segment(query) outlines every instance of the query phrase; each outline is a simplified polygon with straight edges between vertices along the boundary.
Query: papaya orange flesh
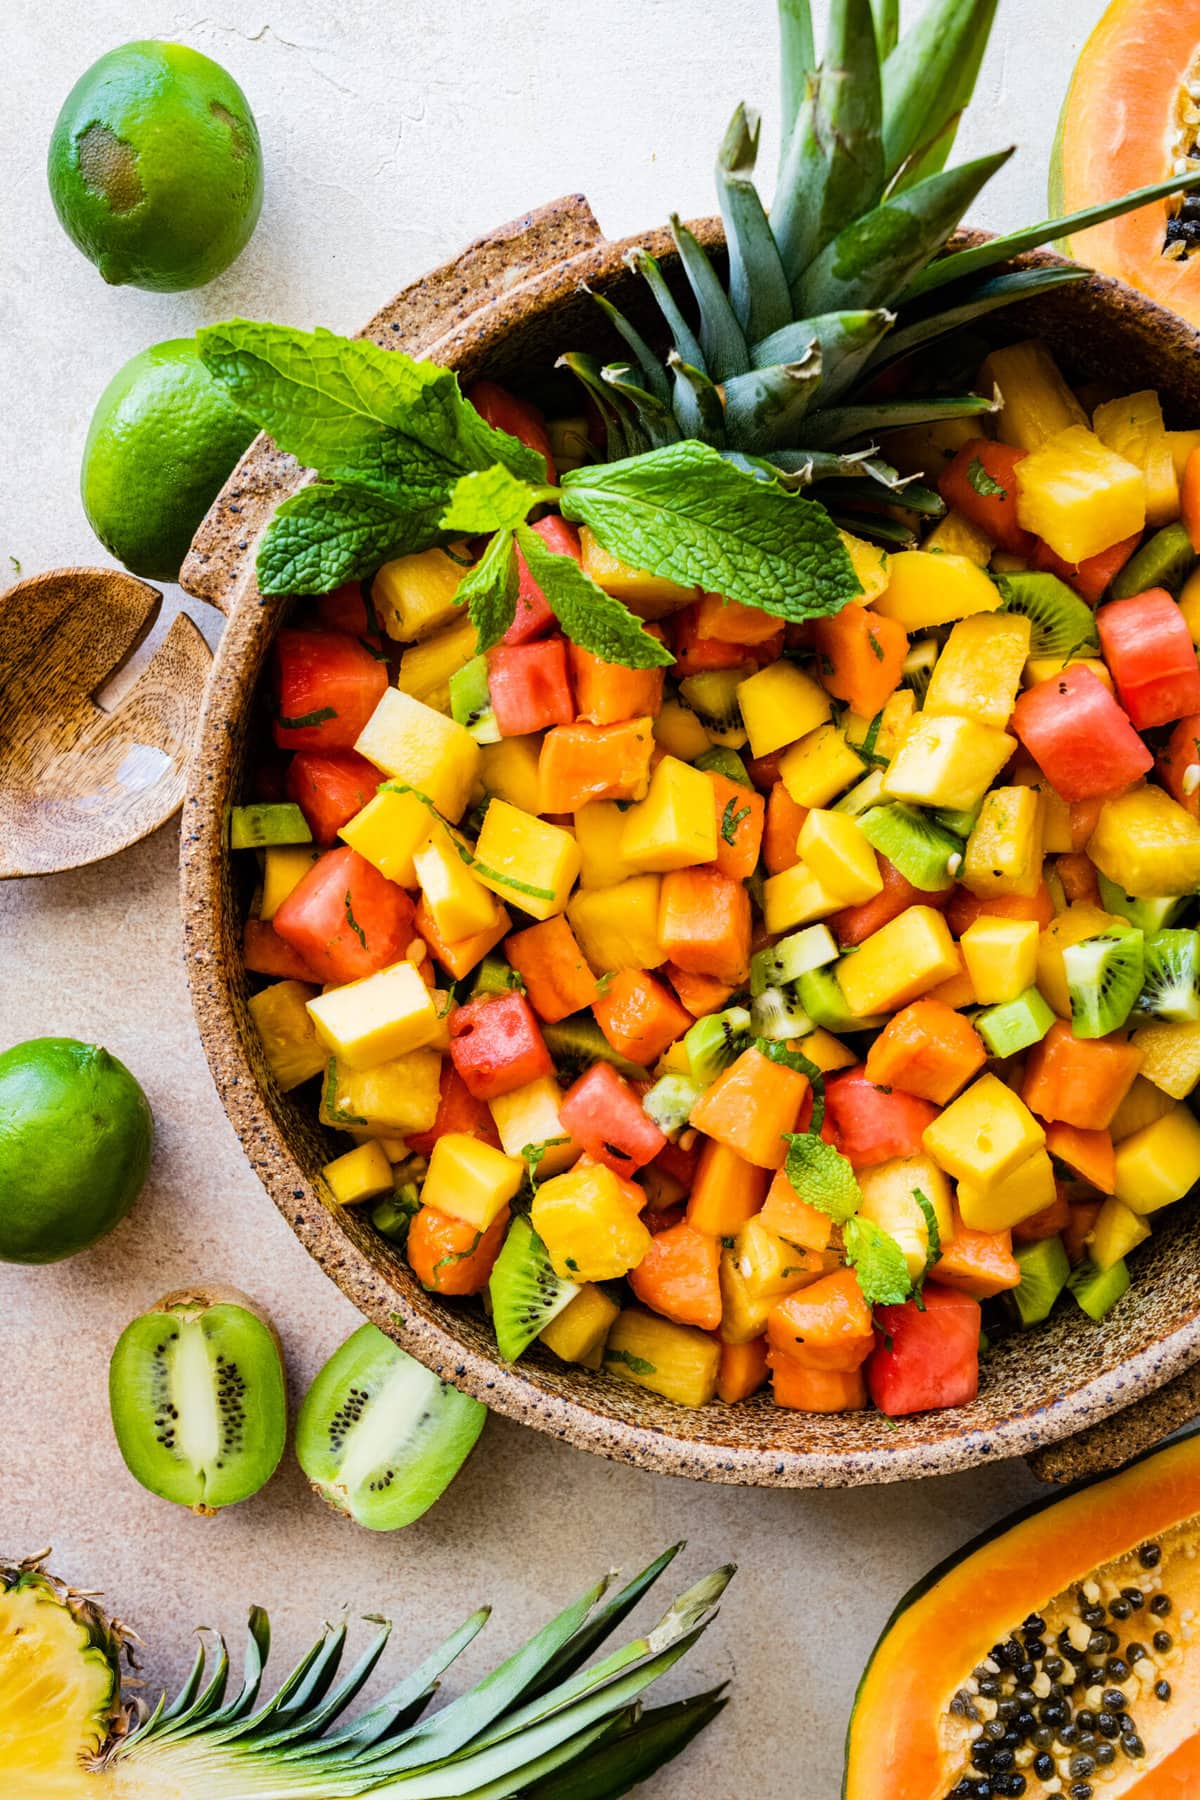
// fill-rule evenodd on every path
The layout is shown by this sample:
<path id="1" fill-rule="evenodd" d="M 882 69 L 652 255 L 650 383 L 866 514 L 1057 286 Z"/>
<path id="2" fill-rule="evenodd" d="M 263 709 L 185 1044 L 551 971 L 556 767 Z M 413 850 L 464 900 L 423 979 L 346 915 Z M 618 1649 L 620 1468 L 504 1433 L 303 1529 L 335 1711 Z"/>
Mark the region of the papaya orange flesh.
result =
<path id="1" fill-rule="evenodd" d="M 1119 1688 L 1144 1755 L 1119 1754 L 1095 1790 L 1107 1800 L 1193 1800 L 1200 1791 L 1200 1637 L 1195 1630 L 1200 1588 L 1200 1432 L 1119 1472 L 1027 1513 L 948 1560 L 904 1601 L 885 1630 L 859 1687 L 849 1728 L 843 1800 L 944 1800 L 964 1777 L 978 1783 L 982 1772 L 969 1759 L 981 1722 L 996 1717 L 996 1704 L 1016 1691 L 1017 1675 L 1004 1658 L 995 1659 L 997 1696 L 980 1695 L 978 1674 L 996 1647 L 1033 1641 L 1034 1663 L 1060 1655 L 1059 1634 L 1066 1629 L 1079 1646 L 1080 1681 L 1072 1688 L 1073 1662 L 1060 1675 L 1074 1713 L 1092 1704 L 1084 1697 L 1089 1687 Z M 1129 1644 L 1145 1646 L 1121 1679 L 1088 1672 L 1090 1626 L 1081 1613 L 1098 1604 L 1105 1608 L 1103 1629 L 1118 1636 L 1117 1656 L 1125 1659 Z M 1067 1767 L 1077 1747 L 1052 1746 L 1063 1795 L 1072 1789 Z M 1107 1608 L 1126 1589 L 1142 1596 L 1124 1618 Z M 1030 1798 L 1045 1791 L 1042 1782 L 1029 1780 Z M 1090 1659 L 1103 1667 L 1113 1651 Z"/>
<path id="2" fill-rule="evenodd" d="M 1167 179 L 1194 146 L 1200 127 L 1186 122 L 1187 83 L 1196 79 L 1200 56 L 1200 24 L 1194 7 L 1183 0 L 1112 0 L 1081 53 L 1063 108 L 1051 182 L 1052 208 L 1064 214 L 1113 199 L 1132 189 Z M 1164 200 L 1073 236 L 1070 255 L 1098 271 L 1124 280 L 1200 327 L 1200 244 L 1189 257 L 1166 254 L 1168 218 L 1173 210 Z"/>

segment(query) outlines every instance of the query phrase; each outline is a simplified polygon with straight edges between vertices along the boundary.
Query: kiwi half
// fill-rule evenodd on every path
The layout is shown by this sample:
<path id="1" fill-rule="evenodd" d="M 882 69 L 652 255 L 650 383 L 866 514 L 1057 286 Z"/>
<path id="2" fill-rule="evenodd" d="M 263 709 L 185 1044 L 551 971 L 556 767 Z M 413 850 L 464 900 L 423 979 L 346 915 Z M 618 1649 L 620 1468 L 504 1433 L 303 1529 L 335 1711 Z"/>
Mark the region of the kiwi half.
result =
<path id="1" fill-rule="evenodd" d="M 383 1531 L 404 1527 L 425 1512 L 439 1497 L 458 1472 L 482 1430 L 487 1409 L 416 1362 L 372 1324 L 361 1326 L 322 1367 L 302 1405 L 296 1427 L 296 1455 L 313 1488 L 335 1509 L 369 1529 Z"/>
<path id="2" fill-rule="evenodd" d="M 206 1516 L 254 1494 L 267 1482 L 277 1466 L 285 1444 L 287 1416 L 286 1390 L 280 1351 L 272 1328 L 239 1290 L 213 1285 L 171 1292 L 128 1325 L 118 1341 L 110 1363 L 110 1408 L 118 1446 L 130 1472 L 149 1491 Z"/>
<path id="3" fill-rule="evenodd" d="M 513 1220 L 488 1282 L 493 1324 L 501 1356 L 510 1361 L 517 1360 L 531 1342 L 579 1293 L 579 1286 L 556 1275 L 544 1244 L 525 1216 L 517 1215 Z"/>
<path id="4" fill-rule="evenodd" d="M 1065 658 L 1071 655 L 1099 654 L 1100 644 L 1094 615 L 1091 609 L 1076 593 L 1055 575 L 1041 572 L 1021 572 L 993 577 L 1002 597 L 1004 610 L 1028 617 L 1031 627 L 1030 658 Z"/>
<path id="5" fill-rule="evenodd" d="M 1063 960 L 1071 1006 L 1072 1032 L 1078 1038 L 1099 1038 L 1119 1028 L 1128 1017 L 1141 992 L 1143 983 L 1144 935 L 1140 930 L 1125 927 L 1094 935 L 1064 949 Z"/>

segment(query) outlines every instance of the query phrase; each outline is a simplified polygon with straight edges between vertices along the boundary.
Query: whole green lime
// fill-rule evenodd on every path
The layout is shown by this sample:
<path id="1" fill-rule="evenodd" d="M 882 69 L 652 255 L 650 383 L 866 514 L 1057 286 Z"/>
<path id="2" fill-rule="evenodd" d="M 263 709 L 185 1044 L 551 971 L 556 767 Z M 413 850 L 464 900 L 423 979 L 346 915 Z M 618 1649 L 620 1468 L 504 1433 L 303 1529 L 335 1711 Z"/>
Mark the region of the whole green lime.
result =
<path id="1" fill-rule="evenodd" d="M 252 423 L 234 407 L 223 388 L 206 372 L 193 339 L 176 339 L 157 344 L 133 357 L 118 371 L 98 401 L 86 439 L 81 470 L 81 496 L 88 521 L 104 546 L 133 573 L 153 579 L 175 580 L 196 528 L 256 431 Z"/>
<path id="2" fill-rule="evenodd" d="M 261 147 L 255 120 L 241 88 L 221 66 L 188 46 L 148 40 L 129 43 L 102 56 L 75 84 L 59 113 L 49 145 L 48 172 L 52 200 L 63 228 L 108 282 L 161 291 L 188 289 L 213 280 L 241 252 L 253 232 L 263 200 Z"/>
<path id="3" fill-rule="evenodd" d="M 129 1070 L 103 1048 L 68 1038 L 45 1037 L 19 1043 L 0 1055 L 0 1261 L 41 1264 L 61 1260 L 95 1243 L 123 1219 L 143 1185 L 149 1168 L 154 1124 L 146 1096 Z"/>

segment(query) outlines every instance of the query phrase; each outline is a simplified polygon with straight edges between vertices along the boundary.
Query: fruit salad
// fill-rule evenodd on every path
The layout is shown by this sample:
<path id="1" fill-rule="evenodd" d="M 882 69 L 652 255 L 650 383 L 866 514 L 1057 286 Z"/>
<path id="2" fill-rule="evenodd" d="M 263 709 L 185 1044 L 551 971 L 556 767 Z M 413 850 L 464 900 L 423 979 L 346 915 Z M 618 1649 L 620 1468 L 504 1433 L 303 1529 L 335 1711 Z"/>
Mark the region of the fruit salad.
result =
<path id="1" fill-rule="evenodd" d="M 884 453 L 929 495 L 920 532 L 895 549 L 843 530 L 859 595 L 839 610 L 804 624 L 628 566 L 554 510 L 531 531 L 631 610 L 674 660 L 664 667 L 610 663 L 567 637 L 523 553 L 513 621 L 484 655 L 462 591 L 488 549 L 479 535 L 390 560 L 370 580 L 294 606 L 275 641 L 270 733 L 251 801 L 232 810 L 231 845 L 256 852 L 262 870 L 244 928 L 251 1011 L 276 1085 L 306 1091 L 333 1139 L 324 1177 L 332 1204 L 365 1208 L 428 1290 L 456 1301 L 482 1296 L 506 1360 L 533 1346 L 690 1406 L 741 1401 L 767 1386 L 776 1405 L 817 1413 L 874 1407 L 893 1415 L 968 1403 L 977 1392 L 981 1336 L 1038 1323 L 1059 1303 L 1097 1320 L 1120 1301 L 1154 1217 L 1200 1181 L 1200 1127 L 1186 1101 L 1200 1076 L 1200 944 L 1191 907 L 1200 879 L 1200 433 L 1166 430 L 1157 395 L 1072 389 L 1043 343 L 993 349 L 975 380 L 997 411 L 893 432 Z M 595 417 L 545 419 L 528 403 L 483 382 L 469 394 L 481 414 L 563 469 L 591 456 Z"/>

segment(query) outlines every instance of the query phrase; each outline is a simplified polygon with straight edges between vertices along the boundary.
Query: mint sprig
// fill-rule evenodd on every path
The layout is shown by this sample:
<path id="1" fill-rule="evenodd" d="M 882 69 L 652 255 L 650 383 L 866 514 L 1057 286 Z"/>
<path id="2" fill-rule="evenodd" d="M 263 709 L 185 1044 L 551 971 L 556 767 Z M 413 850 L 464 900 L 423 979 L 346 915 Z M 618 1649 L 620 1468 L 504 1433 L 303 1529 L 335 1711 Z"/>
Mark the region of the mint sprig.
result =
<path id="1" fill-rule="evenodd" d="M 339 480 L 310 485 L 279 505 L 259 546 L 256 569 L 260 591 L 267 596 L 329 592 L 344 582 L 368 577 L 388 560 L 428 547 L 437 535 L 437 511 L 406 508 L 367 488 Z"/>
<path id="2" fill-rule="evenodd" d="M 864 1297 L 870 1306 L 901 1304 L 911 1296 L 912 1285 L 903 1251 L 894 1238 L 871 1220 L 855 1215 L 843 1226 L 843 1249 L 846 1263 L 853 1268 Z"/>
<path id="3" fill-rule="evenodd" d="M 479 562 L 470 570 L 460 583 L 455 598 L 466 605 L 477 634 L 477 653 L 481 654 L 500 642 L 514 621 L 519 580 L 512 529 L 505 529 L 495 532 Z"/>
<path id="4" fill-rule="evenodd" d="M 521 525 L 515 535 L 530 570 L 568 639 L 604 661 L 638 669 L 670 665 L 675 659 L 663 643 L 646 631 L 641 621 L 619 600 L 606 593 L 587 575 L 573 557 L 552 552 L 530 527 Z"/>
<path id="5" fill-rule="evenodd" d="M 532 505 L 541 497 L 555 493 L 553 488 L 539 490 L 512 475 L 509 470 L 498 464 L 489 469 L 470 473 L 461 477 L 455 486 L 441 520 L 444 529 L 469 535 L 513 529 L 523 523 Z"/>
<path id="6" fill-rule="evenodd" d="M 801 1199 L 840 1225 L 845 1225 L 861 1204 L 863 1196 L 852 1167 L 847 1158 L 818 1135 L 810 1132 L 787 1134 L 788 1150 L 784 1167 L 786 1177 Z"/>

